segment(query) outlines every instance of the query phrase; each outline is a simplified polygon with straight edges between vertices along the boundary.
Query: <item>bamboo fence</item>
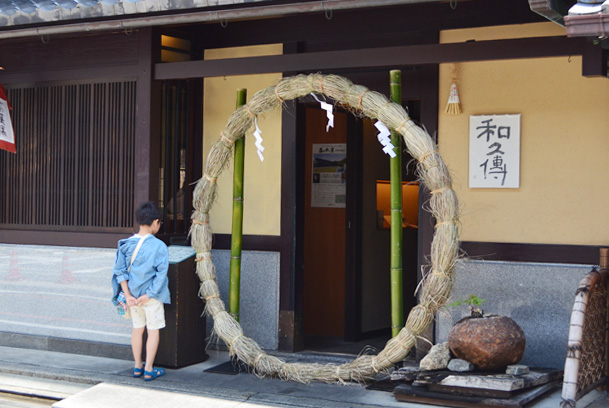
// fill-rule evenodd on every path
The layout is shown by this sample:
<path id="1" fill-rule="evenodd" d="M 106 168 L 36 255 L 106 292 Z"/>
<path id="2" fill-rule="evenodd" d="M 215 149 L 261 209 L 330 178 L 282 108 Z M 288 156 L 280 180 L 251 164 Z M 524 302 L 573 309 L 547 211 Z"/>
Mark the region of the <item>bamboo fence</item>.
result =
<path id="1" fill-rule="evenodd" d="M 238 109 L 230 116 L 225 129 L 209 153 L 203 176 L 198 182 L 194 191 L 191 233 L 192 244 L 196 252 L 197 273 L 201 281 L 199 295 L 206 301 L 205 312 L 214 319 L 214 331 L 227 345 L 231 355 L 247 364 L 252 372 L 259 376 L 276 376 L 284 380 L 308 383 L 312 381 L 333 382 L 366 382 L 405 358 L 417 339 L 432 324 L 436 312 L 447 302 L 452 286 L 452 275 L 459 251 L 458 231 L 459 207 L 448 170 L 439 153 L 436 145 L 426 131 L 415 124 L 400 105 L 389 101 L 385 96 L 338 76 L 331 75 L 311 74 L 285 78 L 276 85 L 257 92 L 246 105 Z M 411 156 L 417 160 L 420 180 L 432 194 L 427 207 L 436 219 L 435 232 L 431 247 L 430 264 L 425 268 L 423 281 L 419 289 L 419 304 L 412 309 L 404 326 L 377 355 L 362 355 L 351 362 L 342 365 L 328 364 L 288 363 L 263 351 L 255 341 L 245 336 L 239 323 L 227 312 L 219 294 L 214 264 L 211 259 L 212 233 L 209 224 L 209 212 L 214 202 L 218 177 L 227 164 L 235 141 L 249 130 L 257 116 L 281 106 L 286 101 L 306 96 L 311 93 L 326 96 L 355 114 L 378 120 L 401 135 Z"/>

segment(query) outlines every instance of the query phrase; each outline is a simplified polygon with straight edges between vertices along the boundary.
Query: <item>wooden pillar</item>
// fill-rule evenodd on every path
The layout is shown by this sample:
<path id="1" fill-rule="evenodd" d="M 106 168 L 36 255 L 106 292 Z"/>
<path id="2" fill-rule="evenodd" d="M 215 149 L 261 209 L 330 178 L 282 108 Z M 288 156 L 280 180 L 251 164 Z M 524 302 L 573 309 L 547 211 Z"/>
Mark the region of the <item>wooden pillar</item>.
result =
<path id="1" fill-rule="evenodd" d="M 160 96 L 160 82 L 154 80 L 154 64 L 160 62 L 161 35 L 153 28 L 143 28 L 138 31 L 138 66 L 136 100 L 135 161 L 135 204 L 150 200 L 157 202 L 159 198 L 160 137 L 160 119 L 161 115 Z"/>
<path id="2" fill-rule="evenodd" d="M 281 202 L 281 235 L 280 260 L 280 288 L 278 350 L 293 352 L 303 350 L 304 342 L 302 322 L 302 299 L 298 298 L 297 292 L 302 286 L 302 282 L 298 282 L 296 270 L 297 265 L 296 242 L 297 238 L 296 223 L 297 215 L 296 208 L 298 204 L 297 199 L 297 116 L 295 103 L 282 113 L 282 151 Z M 293 54 L 298 53 L 298 43 L 284 43 L 283 54 Z M 285 72 L 283 77 L 290 77 L 293 73 Z"/>

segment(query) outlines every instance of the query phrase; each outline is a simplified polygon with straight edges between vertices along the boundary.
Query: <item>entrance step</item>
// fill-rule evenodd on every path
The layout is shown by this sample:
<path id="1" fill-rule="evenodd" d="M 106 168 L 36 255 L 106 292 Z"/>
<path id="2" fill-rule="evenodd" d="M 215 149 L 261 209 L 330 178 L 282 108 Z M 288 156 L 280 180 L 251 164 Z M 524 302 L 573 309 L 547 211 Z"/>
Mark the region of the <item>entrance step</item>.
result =
<path id="1" fill-rule="evenodd" d="M 105 383 L 101 383 L 52 405 L 53 408 L 103 408 L 133 405 L 138 407 L 171 408 L 199 408 L 203 407 L 216 408 L 233 408 L 238 406 L 242 408 L 263 408 L 263 405 L 245 403 L 241 401 L 234 401 L 208 397 L 197 396 L 175 392 L 162 391 L 145 388 L 123 386 Z"/>

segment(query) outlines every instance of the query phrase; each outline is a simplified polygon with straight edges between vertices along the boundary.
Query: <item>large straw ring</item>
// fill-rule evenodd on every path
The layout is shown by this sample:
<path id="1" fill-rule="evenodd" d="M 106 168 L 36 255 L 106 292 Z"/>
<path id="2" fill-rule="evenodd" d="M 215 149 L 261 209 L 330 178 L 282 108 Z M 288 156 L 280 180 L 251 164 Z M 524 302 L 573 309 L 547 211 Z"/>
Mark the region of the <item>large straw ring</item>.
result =
<path id="1" fill-rule="evenodd" d="M 266 355 L 255 341 L 244 336 L 236 344 L 233 340 L 243 333 L 238 322 L 227 312 L 223 303 L 208 310 L 214 320 L 214 330 L 223 341 L 230 345 L 230 353 L 250 366 L 253 372 L 260 376 L 274 375 L 284 379 L 307 383 L 312 381 L 335 382 L 353 381 L 364 382 L 372 378 L 381 370 L 385 370 L 404 359 L 414 344 L 414 340 L 425 333 L 438 310 L 445 305 L 452 287 L 452 273 L 458 257 L 459 247 L 458 233 L 459 205 L 455 194 L 434 194 L 429 203 L 429 209 L 435 217 L 437 225 L 454 225 L 436 229 L 433 239 L 430 263 L 423 270 L 441 270 L 442 274 L 426 274 L 419 290 L 419 307 L 412 309 L 402 330 L 405 341 L 398 336 L 390 339 L 383 350 L 376 356 L 362 355 L 351 362 L 337 366 L 317 364 L 287 363 L 278 358 Z M 275 86 L 264 89 L 256 93 L 244 108 L 236 110 L 229 118 L 223 137 L 232 140 L 238 139 L 248 131 L 252 124 L 249 112 L 261 113 L 280 107 L 284 100 L 292 100 L 314 93 L 325 95 L 355 114 L 382 121 L 385 125 L 401 134 L 409 153 L 419 161 L 418 172 L 422 184 L 431 191 L 452 189 L 451 177 L 431 137 L 419 126 L 401 126 L 410 119 L 403 107 L 389 101 L 386 97 L 376 92 L 369 92 L 364 86 L 356 86 L 346 78 L 332 75 L 311 74 L 307 76 L 300 75 L 283 79 Z M 193 205 L 196 211 L 207 213 L 212 204 L 217 184 L 203 178 L 198 183 L 194 191 Z M 205 169 L 205 174 L 219 175 L 231 156 L 221 138 L 210 151 Z M 211 231 L 206 225 L 194 222 L 191 226 L 192 244 L 197 253 L 205 252 L 212 242 Z M 215 268 L 212 261 L 196 263 L 197 273 L 201 281 L 215 279 Z M 202 286 L 200 295 L 203 299 L 218 296 L 218 284 Z M 264 364 L 258 364 L 262 355 L 266 356 Z"/>

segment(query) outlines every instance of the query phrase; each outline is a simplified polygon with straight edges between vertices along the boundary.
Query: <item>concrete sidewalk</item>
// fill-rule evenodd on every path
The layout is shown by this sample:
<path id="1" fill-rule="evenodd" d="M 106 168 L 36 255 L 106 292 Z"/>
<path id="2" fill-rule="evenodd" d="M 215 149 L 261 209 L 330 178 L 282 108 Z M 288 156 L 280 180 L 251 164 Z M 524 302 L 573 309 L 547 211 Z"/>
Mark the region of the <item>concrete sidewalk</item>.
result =
<path id="1" fill-rule="evenodd" d="M 227 352 L 209 351 L 210 357 L 206 362 L 175 370 L 168 369 L 166 375 L 148 383 L 132 377 L 132 362 L 123 360 L 19 348 L 0 347 L 0 391 L 62 400 L 54 404 L 56 408 L 80 408 L 113 406 L 117 402 L 137 401 L 137 406 L 172 407 L 188 408 L 193 407 L 255 407 L 362 408 L 384 407 L 415 408 L 430 407 L 426 405 L 398 402 L 390 392 L 368 390 L 359 385 L 338 385 L 315 383 L 307 385 L 288 382 L 270 378 L 260 379 L 246 372 L 233 375 L 209 373 L 203 371 L 229 360 Z M 609 407 L 609 400 L 605 393 L 595 392 L 578 403 L 578 407 Z M 541 408 L 559 407 L 560 402 L 560 389 L 533 403 L 530 407 Z M 280 356 L 288 360 L 304 356 L 296 353 Z M 317 362 L 323 358 L 339 362 L 337 358 L 316 356 Z"/>

